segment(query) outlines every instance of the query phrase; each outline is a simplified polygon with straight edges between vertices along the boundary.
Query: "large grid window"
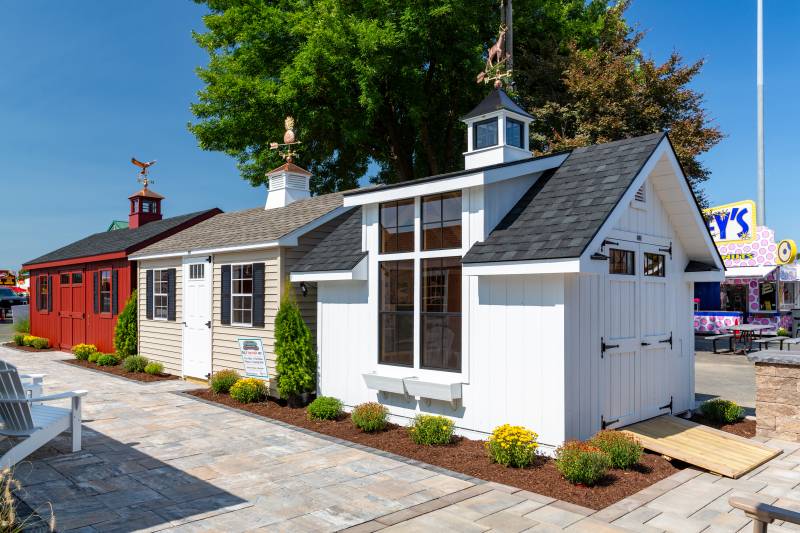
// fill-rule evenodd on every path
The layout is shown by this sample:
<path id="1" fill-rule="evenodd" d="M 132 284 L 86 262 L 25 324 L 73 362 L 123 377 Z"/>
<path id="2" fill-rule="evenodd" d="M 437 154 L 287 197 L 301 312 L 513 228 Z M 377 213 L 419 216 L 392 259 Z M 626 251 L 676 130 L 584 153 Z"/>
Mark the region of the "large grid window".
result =
<path id="1" fill-rule="evenodd" d="M 101 313 L 111 313 L 112 305 L 112 287 L 111 270 L 105 270 L 100 272 L 99 301 L 99 309 Z"/>
<path id="2" fill-rule="evenodd" d="M 403 261 L 386 261 L 380 263 L 379 288 L 379 363 L 386 364 L 408 366 L 414 366 L 414 263 L 412 259 Z"/>
<path id="3" fill-rule="evenodd" d="M 168 319 L 168 303 L 169 293 L 168 270 L 164 269 L 153 270 L 153 315 L 154 319 Z"/>
<path id="4" fill-rule="evenodd" d="M 461 247 L 462 206 L 461 191 L 447 193 L 428 196 L 422 198 L 422 226 L 423 238 L 422 249 L 427 251 L 440 249 L 457 248 Z"/>
<path id="5" fill-rule="evenodd" d="M 421 342 L 421 367 L 438 370 L 461 371 L 461 262 L 459 257 L 447 257 L 445 258 L 424 259 L 421 263 L 422 295 L 420 318 Z"/>
<path id="6" fill-rule="evenodd" d="M 524 148 L 524 141 L 523 137 L 524 133 L 524 126 L 522 122 L 510 118 L 506 118 L 506 126 L 505 130 L 506 136 L 506 144 L 520 148 Z"/>
<path id="7" fill-rule="evenodd" d="M 252 326 L 253 288 L 253 268 L 252 264 L 241 264 L 239 265 L 232 265 L 232 290 L 231 297 L 232 323 L 236 325 Z"/>
<path id="8" fill-rule="evenodd" d="M 495 146 L 498 144 L 498 118 L 493 118 L 484 121 L 476 122 L 473 126 L 473 142 L 474 150 Z"/>
<path id="9" fill-rule="evenodd" d="M 633 251 L 617 249 L 610 249 L 609 270 L 609 274 L 626 275 L 635 275 L 635 255 Z"/>
<path id="10" fill-rule="evenodd" d="M 414 250 L 414 198 L 380 204 L 380 247 L 381 253 L 389 253 L 410 252 Z"/>
<path id="11" fill-rule="evenodd" d="M 44 275 L 38 277 L 39 283 L 39 288 L 37 296 L 38 302 L 38 310 L 48 310 L 49 287 L 48 276 Z"/>

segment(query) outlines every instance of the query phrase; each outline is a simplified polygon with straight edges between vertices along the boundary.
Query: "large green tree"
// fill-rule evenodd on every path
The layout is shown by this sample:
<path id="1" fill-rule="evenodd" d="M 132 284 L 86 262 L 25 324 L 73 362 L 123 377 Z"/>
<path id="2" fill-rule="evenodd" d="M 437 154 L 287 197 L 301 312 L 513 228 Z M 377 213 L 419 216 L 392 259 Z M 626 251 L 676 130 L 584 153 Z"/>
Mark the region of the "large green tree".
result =
<path id="1" fill-rule="evenodd" d="M 205 0 L 211 12 L 204 19 L 208 31 L 194 36 L 211 57 L 208 66 L 197 70 L 205 85 L 192 109 L 197 119 L 190 127 L 204 149 L 223 151 L 237 158 L 242 175 L 255 186 L 265 181 L 264 173 L 281 162 L 275 152 L 268 149 L 269 142 L 282 138 L 284 115 L 291 114 L 296 117 L 299 137 L 304 143 L 299 161 L 314 173 L 313 188 L 318 193 L 355 187 L 372 160 L 381 168 L 374 181 L 393 182 L 458 169 L 462 166 L 466 135 L 459 118 L 478 103 L 489 88 L 474 81 L 483 64 L 485 51 L 495 39 L 499 20 L 498 0 Z M 520 85 L 537 93 L 558 91 L 560 72 L 542 72 L 543 64 L 556 64 L 551 57 L 568 53 L 569 42 L 594 46 L 606 12 L 603 0 L 529 0 L 515 4 L 515 65 Z"/>

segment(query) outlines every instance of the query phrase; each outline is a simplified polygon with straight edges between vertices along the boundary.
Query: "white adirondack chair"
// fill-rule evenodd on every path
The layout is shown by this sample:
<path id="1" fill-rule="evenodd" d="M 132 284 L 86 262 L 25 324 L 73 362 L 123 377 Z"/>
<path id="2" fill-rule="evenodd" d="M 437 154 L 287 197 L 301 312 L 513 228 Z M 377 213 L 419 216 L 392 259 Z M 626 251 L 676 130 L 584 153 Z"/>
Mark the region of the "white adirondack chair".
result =
<path id="1" fill-rule="evenodd" d="M 13 466 L 66 430 L 71 429 L 72 439 L 72 451 L 76 452 L 81 450 L 81 398 L 89 392 L 81 390 L 43 396 L 29 395 L 16 368 L 4 361 L 0 366 L 0 417 L 2 424 L 0 435 L 24 439 L 6 452 L 0 459 L 0 469 Z M 43 405 L 43 403 L 68 398 L 72 400 L 71 409 Z"/>

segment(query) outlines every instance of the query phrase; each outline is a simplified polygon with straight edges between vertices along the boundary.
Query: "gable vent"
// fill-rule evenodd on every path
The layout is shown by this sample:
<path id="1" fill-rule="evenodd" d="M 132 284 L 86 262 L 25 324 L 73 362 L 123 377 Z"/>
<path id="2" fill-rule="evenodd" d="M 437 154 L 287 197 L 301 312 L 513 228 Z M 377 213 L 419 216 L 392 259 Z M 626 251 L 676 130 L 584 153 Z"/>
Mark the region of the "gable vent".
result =
<path id="1" fill-rule="evenodd" d="M 644 183 L 637 191 L 634 199 L 639 202 L 644 203 L 646 202 L 646 189 Z"/>

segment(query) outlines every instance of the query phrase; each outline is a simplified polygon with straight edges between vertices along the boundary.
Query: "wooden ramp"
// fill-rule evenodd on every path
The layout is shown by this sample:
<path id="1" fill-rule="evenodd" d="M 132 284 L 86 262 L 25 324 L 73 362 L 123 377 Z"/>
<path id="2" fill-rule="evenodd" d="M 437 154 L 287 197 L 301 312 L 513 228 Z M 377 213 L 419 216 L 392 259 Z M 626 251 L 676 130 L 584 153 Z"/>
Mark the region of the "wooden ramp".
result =
<path id="1" fill-rule="evenodd" d="M 621 429 L 635 437 L 646 449 L 705 469 L 730 478 L 737 478 L 779 455 L 781 451 L 751 440 L 669 415 L 664 415 L 627 426 Z"/>

